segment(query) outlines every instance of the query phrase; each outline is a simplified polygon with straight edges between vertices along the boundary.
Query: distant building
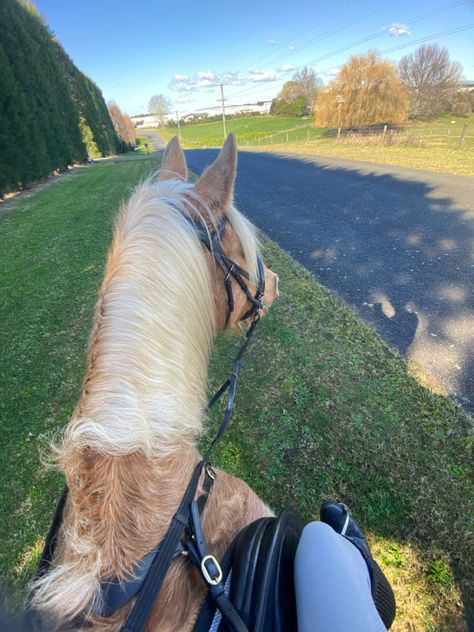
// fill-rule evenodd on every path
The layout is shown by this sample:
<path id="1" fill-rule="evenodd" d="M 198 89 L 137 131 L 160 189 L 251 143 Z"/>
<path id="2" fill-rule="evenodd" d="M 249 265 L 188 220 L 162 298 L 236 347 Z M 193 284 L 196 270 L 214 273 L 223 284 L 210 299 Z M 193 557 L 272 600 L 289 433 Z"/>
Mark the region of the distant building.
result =
<path id="1" fill-rule="evenodd" d="M 466 80 L 468 81 L 461 82 L 458 92 L 474 92 L 474 81 L 470 80 Z"/>
<path id="2" fill-rule="evenodd" d="M 144 116 L 131 117 L 131 119 L 134 124 L 136 128 L 159 127 L 160 124 L 158 118 L 154 115 L 146 115 Z"/>
<path id="3" fill-rule="evenodd" d="M 256 113 L 261 114 L 269 114 L 272 100 L 267 101 L 260 101 L 255 103 L 236 105 L 225 105 L 225 113 L 229 115 Z M 188 122 L 195 121 L 220 114 L 222 110 L 220 104 L 212 107 L 199 109 L 189 112 L 179 113 L 179 118 Z M 136 128 L 159 127 L 159 121 L 155 115 L 146 115 L 144 116 L 132 116 L 131 118 Z M 176 119 L 174 114 L 169 114 L 166 118 L 167 121 Z"/>

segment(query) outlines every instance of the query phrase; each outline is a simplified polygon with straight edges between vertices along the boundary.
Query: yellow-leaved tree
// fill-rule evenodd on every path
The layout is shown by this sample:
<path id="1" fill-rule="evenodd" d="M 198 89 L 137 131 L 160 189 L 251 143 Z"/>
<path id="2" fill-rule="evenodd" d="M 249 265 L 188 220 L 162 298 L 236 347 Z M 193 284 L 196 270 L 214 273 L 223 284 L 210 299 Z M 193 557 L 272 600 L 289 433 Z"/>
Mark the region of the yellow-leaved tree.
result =
<path id="1" fill-rule="evenodd" d="M 406 87 L 399 77 L 397 65 L 389 60 L 382 60 L 376 50 L 368 53 L 351 57 L 347 64 L 342 67 L 337 77 L 317 96 L 315 106 L 315 122 L 318 127 L 360 127 L 388 123 L 397 124 L 406 121 L 409 111 L 409 97 Z"/>

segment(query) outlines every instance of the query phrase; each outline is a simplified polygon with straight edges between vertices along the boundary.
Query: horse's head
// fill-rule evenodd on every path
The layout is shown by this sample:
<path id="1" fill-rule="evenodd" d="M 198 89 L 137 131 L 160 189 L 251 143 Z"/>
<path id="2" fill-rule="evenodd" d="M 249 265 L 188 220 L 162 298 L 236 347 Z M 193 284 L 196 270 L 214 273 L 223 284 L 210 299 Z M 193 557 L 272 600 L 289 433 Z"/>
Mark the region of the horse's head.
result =
<path id="1" fill-rule="evenodd" d="M 211 250 L 222 250 L 223 257 L 221 262 L 214 252 L 206 252 L 211 275 L 218 329 L 232 328 L 253 311 L 257 310 L 259 306 L 251 299 L 258 296 L 259 290 L 263 290 L 263 299 L 259 314 L 264 316 L 278 295 L 278 276 L 265 265 L 259 263 L 258 244 L 251 225 L 233 208 L 234 187 L 237 165 L 237 149 L 234 135 L 230 133 L 217 159 L 207 169 L 189 192 L 189 213 L 196 224 L 210 240 Z M 174 137 L 168 145 L 164 157 L 159 179 L 187 179 L 187 168 L 185 156 L 180 146 L 178 138 Z"/>

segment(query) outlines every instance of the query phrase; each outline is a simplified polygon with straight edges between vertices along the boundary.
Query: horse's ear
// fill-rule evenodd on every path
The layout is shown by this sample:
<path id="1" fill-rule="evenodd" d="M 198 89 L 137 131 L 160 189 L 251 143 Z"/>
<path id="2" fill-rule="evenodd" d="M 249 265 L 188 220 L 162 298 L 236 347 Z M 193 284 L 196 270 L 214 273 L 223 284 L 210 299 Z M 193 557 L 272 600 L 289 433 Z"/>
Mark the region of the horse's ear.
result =
<path id="1" fill-rule="evenodd" d="M 234 133 L 230 133 L 218 157 L 213 164 L 208 167 L 196 184 L 195 189 L 199 196 L 214 213 L 217 219 L 226 209 L 232 203 L 235 178 L 237 167 L 237 147 Z"/>
<path id="2" fill-rule="evenodd" d="M 185 157 L 179 142 L 178 136 L 174 136 L 167 146 L 164 154 L 158 180 L 173 179 L 177 178 L 186 181 L 187 179 L 187 166 Z"/>

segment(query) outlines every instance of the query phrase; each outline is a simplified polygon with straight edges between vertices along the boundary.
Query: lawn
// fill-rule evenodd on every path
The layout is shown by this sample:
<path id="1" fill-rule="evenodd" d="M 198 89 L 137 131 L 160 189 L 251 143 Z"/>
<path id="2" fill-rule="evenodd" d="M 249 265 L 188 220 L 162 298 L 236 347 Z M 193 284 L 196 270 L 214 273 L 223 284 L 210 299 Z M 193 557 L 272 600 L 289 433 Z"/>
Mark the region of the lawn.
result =
<path id="1" fill-rule="evenodd" d="M 412 376 L 412 369 L 348 308 L 271 241 L 262 236 L 265 260 L 281 277 L 281 297 L 262 322 L 250 347 L 239 383 L 236 414 L 228 435 L 218 448 L 215 462 L 248 481 L 276 510 L 288 504 L 300 511 L 306 520 L 316 517 L 322 498 L 337 497 L 352 506 L 357 518 L 365 525 L 374 551 L 394 584 L 400 609 L 394 631 L 467 630 L 462 607 L 467 601 L 472 580 L 472 516 L 470 469 L 472 420 L 446 398 L 426 390 Z M 80 169 L 61 181 L 25 199 L 18 198 L 0 217 L 1 346 L 2 350 L 0 416 L 2 426 L 0 488 L 1 573 L 12 600 L 18 604 L 27 579 L 31 576 L 62 485 L 61 476 L 42 462 L 50 436 L 65 425 L 79 396 L 94 303 L 118 206 L 139 179 L 150 171 L 150 160 L 137 159 L 103 163 Z M 220 383 L 240 340 L 224 335 L 217 342 L 210 369 L 210 392 Z M 220 410 L 214 411 L 209 426 L 215 429 Z"/>
<path id="2" fill-rule="evenodd" d="M 238 142 L 242 143 L 260 138 L 270 137 L 287 130 L 293 130 L 298 127 L 306 129 L 312 123 L 312 119 L 291 118 L 267 116 L 254 116 L 252 117 L 233 118 L 226 121 L 227 133 L 232 132 L 236 134 Z M 222 146 L 224 138 L 222 121 L 181 126 L 181 135 L 184 147 Z M 157 131 L 167 140 L 169 140 L 175 135 L 179 133 L 178 128 L 165 128 Z"/>
<path id="3" fill-rule="evenodd" d="M 315 128 L 310 128 L 273 136 L 264 139 L 246 140 L 244 145 L 257 149 L 345 158 L 462 175 L 474 176 L 474 113 L 467 117 L 454 117 L 446 115 L 430 122 L 422 121 L 411 123 L 397 131 L 392 143 L 388 143 L 390 134 L 386 134 L 383 143 L 379 132 L 377 140 L 374 136 L 367 138 L 350 135 L 346 137 L 344 130 L 338 142 L 337 132 Z M 464 139 L 460 142 L 464 129 Z"/>
<path id="4" fill-rule="evenodd" d="M 344 130 L 338 142 L 337 131 L 313 127 L 312 119 L 285 118 L 266 116 L 232 119 L 228 121 L 227 130 L 236 132 L 239 146 L 243 149 L 298 153 L 353 159 L 462 175 L 474 176 L 474 113 L 467 117 L 453 117 L 447 114 L 432 121 L 411 122 L 397 131 L 394 142 L 388 144 L 388 133 L 383 143 L 373 137 L 371 141 L 352 137 L 346 138 Z M 222 122 L 183 126 L 181 133 L 185 147 L 221 146 L 223 139 Z M 176 128 L 167 128 L 157 131 L 168 140 L 179 132 Z M 459 142 L 465 125 L 467 125 L 463 141 L 459 147 Z"/>

